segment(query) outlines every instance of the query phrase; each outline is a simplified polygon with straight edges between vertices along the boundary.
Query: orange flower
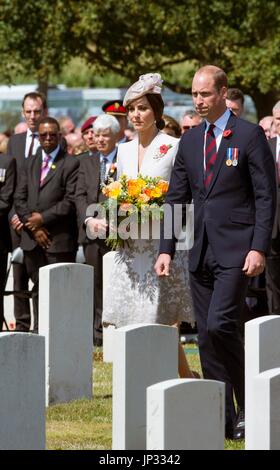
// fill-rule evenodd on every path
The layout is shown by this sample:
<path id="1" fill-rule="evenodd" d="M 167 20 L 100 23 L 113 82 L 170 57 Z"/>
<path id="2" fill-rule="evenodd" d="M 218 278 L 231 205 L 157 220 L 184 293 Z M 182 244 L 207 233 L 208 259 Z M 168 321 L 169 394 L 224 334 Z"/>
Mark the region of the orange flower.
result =
<path id="1" fill-rule="evenodd" d="M 140 179 L 132 179 L 128 181 L 128 195 L 131 197 L 138 197 L 142 190 L 145 186 L 146 184 L 144 180 Z"/>
<path id="2" fill-rule="evenodd" d="M 152 188 L 145 188 L 144 193 L 151 199 L 157 198 L 162 196 L 162 192 L 160 188 L 158 187 L 154 187 Z"/>
<path id="3" fill-rule="evenodd" d="M 158 187 L 161 189 L 162 193 L 162 194 L 166 194 L 168 190 L 168 186 L 169 186 L 168 182 L 164 180 L 160 180 L 158 183 Z"/>

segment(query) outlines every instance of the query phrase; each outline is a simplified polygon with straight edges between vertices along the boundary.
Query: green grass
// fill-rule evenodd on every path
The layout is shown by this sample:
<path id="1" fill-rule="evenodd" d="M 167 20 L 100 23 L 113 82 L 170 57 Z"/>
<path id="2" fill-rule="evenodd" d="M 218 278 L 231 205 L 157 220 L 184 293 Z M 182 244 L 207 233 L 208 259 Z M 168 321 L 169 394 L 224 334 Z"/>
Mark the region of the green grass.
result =
<path id="1" fill-rule="evenodd" d="M 95 355 L 93 375 L 94 388 L 93 389 L 93 399 L 89 400 L 77 400 L 70 403 L 50 406 L 47 410 L 47 449 L 54 450 L 106 450 L 111 449 L 112 419 L 112 368 L 111 364 L 106 364 L 102 362 L 101 350 L 97 349 Z M 201 373 L 199 358 L 196 345 L 188 344 L 186 348 L 191 368 Z M 239 442 L 227 440 L 225 444 L 225 449 L 240 450 L 244 448 L 244 441 Z"/>

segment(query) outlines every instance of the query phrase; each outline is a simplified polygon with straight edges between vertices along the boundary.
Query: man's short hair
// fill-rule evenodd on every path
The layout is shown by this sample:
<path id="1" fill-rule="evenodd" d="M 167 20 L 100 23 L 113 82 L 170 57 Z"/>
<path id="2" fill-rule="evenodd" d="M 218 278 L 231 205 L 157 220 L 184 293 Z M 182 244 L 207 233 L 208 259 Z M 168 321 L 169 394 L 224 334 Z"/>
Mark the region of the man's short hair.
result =
<path id="1" fill-rule="evenodd" d="M 57 127 L 58 131 L 60 131 L 60 127 L 59 123 L 55 118 L 48 116 L 41 118 L 39 122 L 38 127 L 42 124 L 55 124 Z"/>
<path id="2" fill-rule="evenodd" d="M 229 88 L 227 92 L 227 98 L 228 100 L 233 101 L 241 100 L 242 105 L 244 105 L 244 96 L 243 92 L 239 89 L 237 88 Z"/>
<path id="3" fill-rule="evenodd" d="M 34 91 L 35 92 L 30 92 L 24 95 L 22 102 L 22 108 L 24 108 L 24 104 L 26 99 L 29 98 L 29 99 L 36 100 L 41 99 L 43 107 L 43 109 L 47 109 L 47 102 L 46 98 L 44 94 L 40 92 Z"/>
<path id="4" fill-rule="evenodd" d="M 97 117 L 93 124 L 93 131 L 97 133 L 101 131 L 103 131 L 109 129 L 111 130 L 113 134 L 118 134 L 120 131 L 120 125 L 118 121 L 114 116 L 106 114 L 102 114 Z"/>

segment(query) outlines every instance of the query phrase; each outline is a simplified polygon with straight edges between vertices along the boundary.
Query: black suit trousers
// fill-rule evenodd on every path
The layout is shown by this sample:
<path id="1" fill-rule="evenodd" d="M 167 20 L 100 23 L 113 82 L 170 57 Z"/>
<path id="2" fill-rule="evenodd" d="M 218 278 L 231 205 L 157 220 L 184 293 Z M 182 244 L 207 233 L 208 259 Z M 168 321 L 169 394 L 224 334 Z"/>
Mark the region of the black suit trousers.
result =
<path id="1" fill-rule="evenodd" d="M 8 256 L 7 252 L 0 251 L 0 331 L 2 331 L 4 319 L 4 297 L 5 283 L 7 267 L 7 256 Z"/>
<path id="2" fill-rule="evenodd" d="M 31 319 L 30 303 L 29 298 L 25 298 L 21 295 L 17 295 L 15 292 L 14 297 L 14 315 L 16 322 L 16 331 L 29 331 L 30 327 Z M 16 292 L 28 291 L 29 278 L 26 267 L 25 262 L 22 264 L 13 264 L 13 290 Z M 11 230 L 12 244 L 14 249 L 20 245 L 20 237 L 12 228 Z"/>
<path id="3" fill-rule="evenodd" d="M 244 307 L 248 281 L 241 268 L 224 268 L 218 264 L 206 238 L 200 263 L 196 271 L 190 273 L 190 282 L 197 325 L 200 356 L 204 378 L 218 380 L 226 383 L 226 423 L 229 430 L 234 421 L 235 415 L 232 393 L 233 388 L 238 406 L 244 408 L 244 348 L 239 327 L 240 316 Z"/>
<path id="4" fill-rule="evenodd" d="M 75 252 L 55 253 L 50 253 L 45 251 L 41 247 L 37 246 L 33 250 L 24 252 L 24 258 L 28 274 L 34 284 L 32 291 L 33 312 L 34 320 L 33 330 L 36 334 L 38 331 L 38 301 L 39 279 L 39 269 L 44 266 L 56 263 L 71 263 L 75 262 Z"/>
<path id="5" fill-rule="evenodd" d="M 103 337 L 102 332 L 102 320 L 103 298 L 103 257 L 109 250 L 104 240 L 96 239 L 95 241 L 88 244 L 84 246 L 84 255 L 85 253 L 86 264 L 93 266 L 94 270 L 94 292 L 93 335 L 93 341 L 96 346 L 101 346 Z"/>

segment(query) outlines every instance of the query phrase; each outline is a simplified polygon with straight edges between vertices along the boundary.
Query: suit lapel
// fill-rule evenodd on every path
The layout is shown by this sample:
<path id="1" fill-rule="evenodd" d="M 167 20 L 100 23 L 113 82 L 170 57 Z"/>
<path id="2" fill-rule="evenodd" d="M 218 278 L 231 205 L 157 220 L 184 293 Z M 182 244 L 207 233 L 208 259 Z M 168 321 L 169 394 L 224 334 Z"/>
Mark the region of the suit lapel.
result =
<path id="1" fill-rule="evenodd" d="M 214 185 L 218 175 L 225 157 L 226 151 L 230 146 L 231 140 L 231 136 L 227 136 L 229 137 L 222 137 L 219 148 L 216 161 L 215 163 L 212 181 L 207 189 L 206 194 L 208 194 L 211 190 L 213 186 Z M 225 130 L 230 129 L 232 130 L 235 127 L 236 117 L 231 113 Z"/>
<path id="2" fill-rule="evenodd" d="M 204 182 L 204 141 L 205 129 L 206 123 L 202 123 L 199 129 L 199 132 L 196 137 L 196 144 L 195 148 L 197 149 L 197 155 L 194 156 L 194 162 L 197 164 L 198 168 L 198 176 L 199 186 L 203 189 L 201 190 L 205 191 Z"/>

